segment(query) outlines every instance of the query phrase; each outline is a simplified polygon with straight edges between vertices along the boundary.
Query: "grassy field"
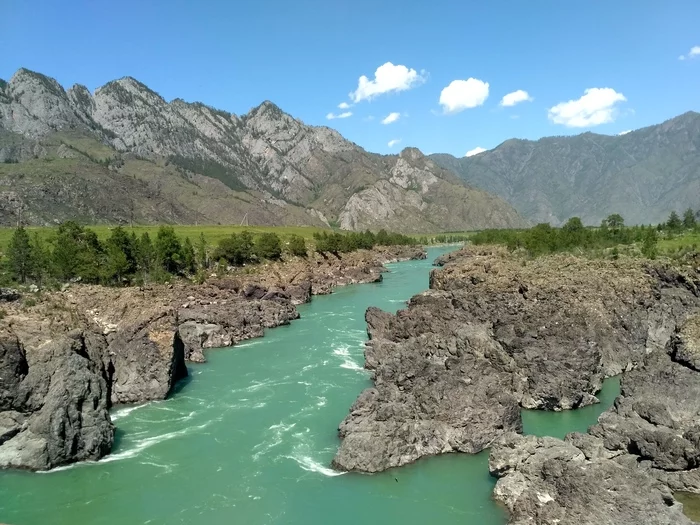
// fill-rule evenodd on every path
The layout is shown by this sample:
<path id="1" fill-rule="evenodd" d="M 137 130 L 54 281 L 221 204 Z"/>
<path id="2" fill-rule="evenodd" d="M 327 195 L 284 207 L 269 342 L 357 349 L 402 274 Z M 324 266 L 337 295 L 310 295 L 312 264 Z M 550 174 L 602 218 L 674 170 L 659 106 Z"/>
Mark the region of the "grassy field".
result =
<path id="1" fill-rule="evenodd" d="M 283 240 L 293 234 L 299 235 L 310 241 L 315 232 L 329 231 L 318 228 L 310 227 L 296 227 L 292 226 L 278 227 L 256 226 L 188 225 L 173 225 L 177 235 L 183 239 L 188 236 L 193 243 L 203 233 L 209 244 L 214 245 L 221 239 L 235 233 L 247 230 L 254 234 L 269 232 L 277 233 Z M 133 231 L 138 237 L 146 231 L 153 239 L 160 225 L 136 226 L 124 226 L 127 232 Z M 15 228 L 0 227 L 0 250 L 4 251 L 12 236 Z M 51 235 L 55 233 L 56 228 L 50 227 L 26 227 L 31 236 L 36 232 L 45 239 L 50 239 Z M 88 226 L 103 240 L 109 237 L 114 226 L 96 225 L 98 226 Z"/>

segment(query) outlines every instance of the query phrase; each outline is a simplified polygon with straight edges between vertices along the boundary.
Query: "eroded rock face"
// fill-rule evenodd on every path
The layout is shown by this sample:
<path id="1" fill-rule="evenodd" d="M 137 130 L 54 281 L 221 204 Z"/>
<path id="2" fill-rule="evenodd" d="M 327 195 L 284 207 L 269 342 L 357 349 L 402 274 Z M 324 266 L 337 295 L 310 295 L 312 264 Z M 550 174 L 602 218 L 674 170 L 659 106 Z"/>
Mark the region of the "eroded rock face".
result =
<path id="1" fill-rule="evenodd" d="M 30 353 L 27 373 L 19 385 L 13 403 L 16 410 L 0 412 L 0 468 L 26 468 L 36 470 L 44 470 L 75 461 L 100 458 L 111 450 L 114 431 L 108 412 L 107 384 L 97 365 L 89 359 L 82 332 L 74 332 L 49 342 Z"/>
<path id="2" fill-rule="evenodd" d="M 236 299 L 221 303 L 189 306 L 178 311 L 178 335 L 183 345 L 185 359 L 197 362 L 204 362 L 203 349 L 232 346 L 241 341 L 263 336 L 265 329 L 287 324 L 292 320 L 297 319 L 299 315 L 289 296 L 280 291 L 279 292 L 247 288 L 252 295 L 257 290 L 262 295 L 260 299 Z"/>
<path id="3" fill-rule="evenodd" d="M 111 339 L 107 348 L 107 353 L 103 360 L 111 386 L 111 400 L 113 404 L 124 403 L 134 403 L 166 398 L 178 380 L 188 375 L 185 363 L 184 349 L 176 343 L 175 333 L 176 329 L 174 310 L 166 308 L 152 316 L 148 316 L 136 323 L 121 327 Z"/>
<path id="4" fill-rule="evenodd" d="M 598 525 L 605 523 L 620 525 L 690 525 L 694 523 L 682 514 L 682 506 L 675 501 L 669 488 L 623 458 L 619 460 L 602 448 L 599 442 L 589 436 L 573 434 L 564 441 L 546 437 L 522 436 L 510 433 L 503 436 L 492 448 L 489 463 L 491 473 L 499 478 L 494 491 L 495 498 L 505 504 L 510 513 L 510 525 L 539 525 L 549 524 L 570 525 Z"/>
<path id="5" fill-rule="evenodd" d="M 681 507 L 673 498 L 672 493 L 679 491 L 700 493 L 700 373 L 694 366 L 693 350 L 697 347 L 700 316 L 693 316 L 670 338 L 665 351 L 656 349 L 646 356 L 642 365 L 624 375 L 621 382 L 621 394 L 610 409 L 600 416 L 597 424 L 591 427 L 588 434 L 572 433 L 564 440 L 507 435 L 493 446 L 490 458 L 491 473 L 500 478 L 493 494 L 511 510 L 511 524 L 548 524 L 552 522 L 578 524 L 613 523 L 617 524 L 648 523 L 652 524 L 691 523 L 680 511 Z"/>
<path id="6" fill-rule="evenodd" d="M 489 339 L 484 326 L 469 326 L 456 335 L 425 334 L 402 343 L 386 339 L 388 331 L 392 330 L 393 316 L 370 307 L 366 315 L 372 339 L 366 349 L 366 367 L 374 371 L 375 387 L 364 391 L 352 407 L 350 414 L 340 425 L 341 446 L 334 460 L 334 466 L 341 469 L 375 472 L 413 462 L 420 457 L 456 451 L 476 453 L 488 446 L 495 435 L 506 430 L 521 431 L 522 425 L 517 399 L 502 385 L 511 381 L 512 360 Z"/>
<path id="7" fill-rule="evenodd" d="M 364 391 L 338 429 L 342 441 L 333 465 L 340 469 L 372 472 L 407 463 L 423 456 L 453 451 L 480 452 L 506 431 L 520 431 L 519 407 L 553 410 L 571 409 L 595 403 L 603 378 L 640 365 L 649 352 L 660 352 L 679 323 L 700 304 L 693 287 L 668 269 L 654 271 L 637 261 L 595 261 L 563 256 L 521 261 L 498 249 L 469 249 L 444 267 L 431 273 L 431 290 L 413 297 L 407 309 L 390 316 L 370 308 L 366 315 L 371 340 L 365 352 L 366 368 L 373 370 L 374 388 Z"/>

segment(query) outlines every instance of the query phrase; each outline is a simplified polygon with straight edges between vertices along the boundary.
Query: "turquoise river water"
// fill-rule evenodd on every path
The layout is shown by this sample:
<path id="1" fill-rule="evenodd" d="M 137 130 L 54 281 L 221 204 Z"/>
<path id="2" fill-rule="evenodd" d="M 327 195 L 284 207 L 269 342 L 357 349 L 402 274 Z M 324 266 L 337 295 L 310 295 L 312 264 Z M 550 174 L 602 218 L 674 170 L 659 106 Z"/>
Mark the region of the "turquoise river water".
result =
<path id="1" fill-rule="evenodd" d="M 328 468 L 338 445 L 337 427 L 361 390 L 371 385 L 367 373 L 362 367 L 365 336 L 364 311 L 369 305 L 395 312 L 411 296 L 427 288 L 431 261 L 448 248 L 433 248 L 427 260 L 392 264 L 382 283 L 344 287 L 299 308 L 302 318 L 288 326 L 269 330 L 264 338 L 228 349 L 208 351 L 208 364 L 190 366 L 190 376 L 169 400 L 115 409 L 112 413 L 118 435 L 113 453 L 99 462 L 82 464 L 48 473 L 0 472 L 0 522 L 15 525 L 239 524 L 249 525 L 278 524 L 321 525 L 368 524 L 503 525 L 507 520 L 505 513 L 490 497 L 495 481 L 488 475 L 488 454 L 452 455 L 423 459 L 415 464 L 378 475 L 340 474 Z M 561 436 L 572 430 L 585 430 L 613 400 L 619 387 L 614 381 L 606 383 L 600 405 L 566 413 L 524 412 L 524 425 L 526 433 Z"/>

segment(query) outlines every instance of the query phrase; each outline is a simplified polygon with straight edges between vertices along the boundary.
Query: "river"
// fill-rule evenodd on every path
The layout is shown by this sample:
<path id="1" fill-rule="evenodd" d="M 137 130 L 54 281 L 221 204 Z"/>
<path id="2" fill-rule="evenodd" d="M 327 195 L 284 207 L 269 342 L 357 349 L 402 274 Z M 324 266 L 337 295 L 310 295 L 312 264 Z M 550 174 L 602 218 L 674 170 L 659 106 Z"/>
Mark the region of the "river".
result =
<path id="1" fill-rule="evenodd" d="M 206 365 L 190 365 L 190 376 L 169 400 L 115 409 L 112 414 L 117 430 L 114 453 L 98 462 L 81 464 L 49 473 L 0 472 L 0 522 L 15 525 L 207 524 L 280 525 L 372 524 L 503 525 L 507 520 L 505 512 L 490 498 L 495 481 L 488 474 L 488 454 L 449 455 L 421 460 L 415 464 L 378 475 L 339 474 L 328 467 L 338 445 L 337 426 L 361 390 L 371 384 L 362 366 L 365 337 L 364 311 L 369 305 L 395 312 L 409 297 L 427 288 L 431 261 L 449 248 L 431 248 L 427 260 L 391 264 L 382 283 L 342 287 L 330 296 L 317 297 L 299 308 L 302 318 L 287 326 L 269 330 L 265 337 L 228 349 L 208 351 Z M 614 399 L 618 384 L 607 382 L 601 405 L 564 413 L 524 412 L 524 426 L 527 433 L 562 436 L 570 430 L 585 430 Z"/>

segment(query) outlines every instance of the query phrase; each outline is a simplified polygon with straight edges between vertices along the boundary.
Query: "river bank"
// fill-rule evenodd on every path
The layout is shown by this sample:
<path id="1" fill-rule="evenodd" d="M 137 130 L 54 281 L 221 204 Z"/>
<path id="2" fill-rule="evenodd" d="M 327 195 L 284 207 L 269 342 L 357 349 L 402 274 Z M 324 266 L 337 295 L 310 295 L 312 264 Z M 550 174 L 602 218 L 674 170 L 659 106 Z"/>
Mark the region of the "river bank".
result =
<path id="1" fill-rule="evenodd" d="M 341 445 L 332 465 L 341 470 L 377 472 L 413 462 L 422 457 L 454 452 L 477 453 L 491 446 L 490 473 L 499 479 L 493 495 L 511 511 L 511 524 L 591 524 L 604 522 L 612 515 L 616 524 L 690 523 L 671 494 L 675 491 L 699 492 L 700 443 L 695 416 L 700 412 L 700 394 L 697 389 L 698 309 L 700 302 L 698 265 L 634 259 L 601 260 L 563 255 L 526 260 L 494 247 L 468 247 L 438 260 L 444 268 L 431 272 L 430 290 L 412 298 L 407 309 L 392 314 L 369 308 L 366 316 L 371 339 L 366 350 L 366 367 L 372 371 L 373 385 L 361 394 L 340 426 Z M 603 379 L 623 373 L 620 397 L 587 434 L 573 434 L 564 440 L 523 435 L 522 409 L 561 411 L 597 404 Z"/>
<path id="2" fill-rule="evenodd" d="M 109 415 L 109 407 L 123 403 L 138 403 L 166 398 L 179 380 L 187 376 L 186 361 L 203 362 L 205 348 L 230 346 L 264 334 L 265 329 L 286 324 L 299 317 L 296 305 L 308 302 L 314 294 L 329 294 L 335 286 L 381 281 L 385 262 L 426 258 L 422 247 L 382 247 L 374 250 L 324 257 L 315 254 L 307 259 L 296 258 L 286 262 L 270 264 L 231 276 L 214 276 L 203 286 L 181 282 L 137 288 L 113 288 L 73 285 L 60 292 L 46 293 L 36 302 L 11 301 L 2 304 L 4 314 L 0 325 L 0 467 L 45 470 L 77 461 L 98 459 L 109 453 L 114 442 L 115 430 Z"/>

